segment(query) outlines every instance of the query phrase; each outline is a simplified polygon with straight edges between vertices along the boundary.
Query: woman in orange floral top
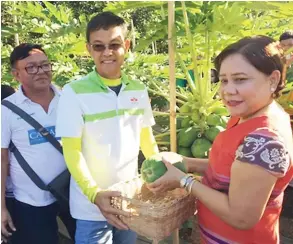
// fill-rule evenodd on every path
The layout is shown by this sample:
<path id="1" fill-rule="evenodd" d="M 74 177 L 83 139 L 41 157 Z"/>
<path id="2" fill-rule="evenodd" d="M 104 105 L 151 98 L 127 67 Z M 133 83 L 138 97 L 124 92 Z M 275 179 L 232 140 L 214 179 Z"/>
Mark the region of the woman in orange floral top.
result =
<path id="1" fill-rule="evenodd" d="M 272 47 L 274 40 L 264 36 L 257 36 L 244 38 L 223 50 L 215 60 L 215 66 L 218 71 L 221 83 L 220 94 L 223 101 L 232 116 L 226 130 L 218 135 L 214 142 L 208 159 L 199 159 L 183 158 L 189 172 L 204 173 L 202 182 L 196 181 L 171 165 L 168 161 L 164 161 L 168 169 L 166 174 L 148 186 L 154 192 L 160 192 L 179 187 L 184 187 L 198 198 L 198 217 L 202 243 L 216 243 L 225 244 L 229 243 L 252 244 L 274 244 L 279 243 L 279 217 L 281 210 L 284 190 L 293 176 L 293 149 L 292 134 L 289 116 L 274 100 L 284 85 L 281 79 L 283 67 L 279 51 Z"/>

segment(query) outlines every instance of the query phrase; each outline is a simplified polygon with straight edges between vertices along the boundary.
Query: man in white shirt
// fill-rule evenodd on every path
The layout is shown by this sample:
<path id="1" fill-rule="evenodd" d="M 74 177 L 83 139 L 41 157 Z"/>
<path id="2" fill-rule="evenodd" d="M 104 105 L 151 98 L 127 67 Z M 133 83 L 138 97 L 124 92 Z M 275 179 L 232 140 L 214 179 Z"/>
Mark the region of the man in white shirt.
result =
<path id="1" fill-rule="evenodd" d="M 58 107 L 58 113 L 56 127 L 56 134 L 62 138 L 64 156 L 71 175 L 70 194 L 70 212 L 77 221 L 77 226 L 75 240 L 77 244 L 93 243 L 98 244 L 136 244 L 136 235 L 118 216 L 123 215 L 129 217 L 129 213 L 111 207 L 111 197 L 118 196 L 122 193 L 109 190 L 112 186 L 121 181 L 130 180 L 138 175 L 138 156 L 140 147 L 146 158 L 159 152 L 153 135 L 151 126 L 155 123 L 147 90 L 143 83 L 130 79 L 122 70 L 125 55 L 131 43 L 126 38 L 127 27 L 125 21 L 120 17 L 110 12 L 103 12 L 91 18 L 88 24 L 86 33 L 87 39 L 87 48 L 95 63 L 95 70 L 78 80 L 71 82 L 64 86 Z"/>
<path id="2" fill-rule="evenodd" d="M 4 106 L 2 106 L 1 127 L 1 207 L 1 232 L 3 236 L 7 238 L 12 237 L 13 244 L 58 244 L 58 227 L 56 219 L 59 210 L 59 206 L 54 197 L 49 191 L 45 191 L 38 188 L 21 167 L 12 153 L 9 158 L 9 145 L 11 140 L 30 166 L 43 181 L 46 185 L 50 182 L 58 175 L 66 169 L 63 155 L 58 151 L 36 130 L 19 116 Z M 17 92 L 5 99 L 16 105 L 30 115 L 43 126 L 53 135 L 55 135 L 56 112 L 60 94 L 57 90 L 51 83 L 52 76 L 51 65 L 44 51 L 40 45 L 32 44 L 21 44 L 14 49 L 10 57 L 10 61 L 13 77 L 22 84 Z M 12 221 L 10 214 L 7 210 L 5 198 L 5 184 L 8 172 L 8 164 L 10 164 L 9 170 L 13 186 L 13 191 L 15 198 L 15 219 Z"/>
<path id="3" fill-rule="evenodd" d="M 14 219 L 14 207 L 15 199 L 13 193 L 13 188 L 12 183 L 10 177 L 10 175 L 7 176 L 6 185 L 5 196 L 6 202 L 6 206 L 12 219 Z M 15 93 L 15 92 L 14 88 L 8 85 L 2 85 L 1 83 L 1 101 L 11 95 Z M 5 240 L 5 237 L 4 238 Z"/>

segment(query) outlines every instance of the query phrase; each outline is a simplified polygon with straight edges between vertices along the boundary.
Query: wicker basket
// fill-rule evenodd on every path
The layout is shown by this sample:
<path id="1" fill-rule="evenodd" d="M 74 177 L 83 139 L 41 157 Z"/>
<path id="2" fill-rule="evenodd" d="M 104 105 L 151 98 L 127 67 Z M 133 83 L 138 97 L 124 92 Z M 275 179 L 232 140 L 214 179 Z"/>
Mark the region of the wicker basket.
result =
<path id="1" fill-rule="evenodd" d="M 114 207 L 122 210 L 131 212 L 131 217 L 127 218 L 120 216 L 121 220 L 128 225 L 130 229 L 147 238 L 156 241 L 161 240 L 170 235 L 175 229 L 180 227 L 188 218 L 194 214 L 195 210 L 195 198 L 187 194 L 185 190 L 181 189 L 176 189 L 163 194 L 158 194 L 156 195 L 149 191 L 139 177 L 129 181 L 119 183 L 110 188 L 113 190 L 121 191 L 123 197 L 117 197 L 113 198 L 112 203 Z"/>

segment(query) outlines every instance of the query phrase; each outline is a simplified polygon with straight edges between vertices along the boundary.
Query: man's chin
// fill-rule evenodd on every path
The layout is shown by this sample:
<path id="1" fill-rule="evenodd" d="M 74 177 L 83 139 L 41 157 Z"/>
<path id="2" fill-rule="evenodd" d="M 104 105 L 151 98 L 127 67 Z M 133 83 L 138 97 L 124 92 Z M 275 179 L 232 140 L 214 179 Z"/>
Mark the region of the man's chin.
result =
<path id="1" fill-rule="evenodd" d="M 52 82 L 48 82 L 48 81 L 46 82 L 41 82 L 37 84 L 34 86 L 34 90 L 40 91 L 44 91 L 48 89 L 49 87 L 50 89 L 51 83 Z"/>
<path id="2" fill-rule="evenodd" d="M 121 74 L 121 73 L 120 71 L 116 72 L 118 71 L 101 71 L 101 73 L 99 73 L 101 76 L 107 79 L 116 79 L 120 78 Z"/>

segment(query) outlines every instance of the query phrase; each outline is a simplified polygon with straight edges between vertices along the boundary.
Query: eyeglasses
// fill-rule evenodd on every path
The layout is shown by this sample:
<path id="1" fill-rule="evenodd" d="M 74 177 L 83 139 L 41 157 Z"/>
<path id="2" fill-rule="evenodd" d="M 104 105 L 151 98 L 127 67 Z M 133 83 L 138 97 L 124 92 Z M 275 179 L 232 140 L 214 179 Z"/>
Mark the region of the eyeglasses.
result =
<path id="1" fill-rule="evenodd" d="M 34 65 L 25 67 L 25 71 L 26 70 L 28 74 L 37 74 L 39 72 L 39 68 L 41 68 L 44 72 L 48 72 L 52 71 L 52 65 L 50 63 L 47 63 L 39 65 Z"/>
<path id="2" fill-rule="evenodd" d="M 112 43 L 110 44 L 89 44 L 93 49 L 94 51 L 98 52 L 102 52 L 106 50 L 107 47 L 109 49 L 115 51 L 122 47 L 123 45 L 123 43 Z"/>

